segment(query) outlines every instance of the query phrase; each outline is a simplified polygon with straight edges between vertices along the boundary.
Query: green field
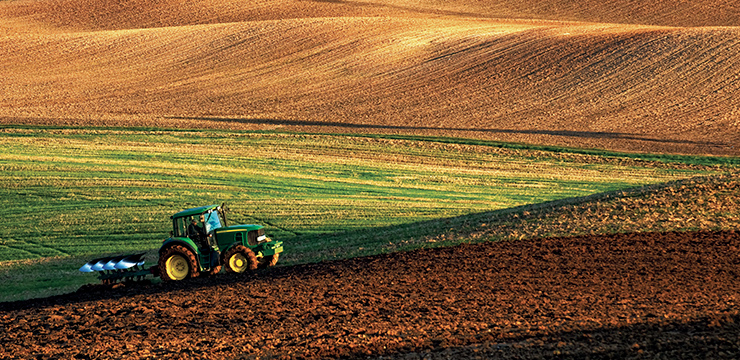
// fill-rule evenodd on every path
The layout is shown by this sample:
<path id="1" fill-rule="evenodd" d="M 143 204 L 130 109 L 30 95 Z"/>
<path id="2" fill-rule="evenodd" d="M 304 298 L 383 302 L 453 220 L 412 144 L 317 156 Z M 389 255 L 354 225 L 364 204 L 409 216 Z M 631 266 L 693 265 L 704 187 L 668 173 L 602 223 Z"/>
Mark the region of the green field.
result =
<path id="1" fill-rule="evenodd" d="M 230 223 L 255 223 L 265 225 L 269 236 L 284 241 L 286 250 L 279 264 L 294 264 L 426 246 L 425 238 L 449 231 L 450 223 L 458 227 L 465 218 L 528 205 L 546 203 L 691 178 L 736 172 L 737 158 L 654 156 L 537 147 L 455 139 L 301 134 L 260 132 L 16 127 L 0 128 L 0 204 L 5 210 L 4 226 L 0 227 L 0 301 L 67 292 L 96 278 L 76 271 L 88 259 L 101 255 L 155 250 L 170 231 L 169 216 L 179 210 L 202 205 L 227 202 Z"/>

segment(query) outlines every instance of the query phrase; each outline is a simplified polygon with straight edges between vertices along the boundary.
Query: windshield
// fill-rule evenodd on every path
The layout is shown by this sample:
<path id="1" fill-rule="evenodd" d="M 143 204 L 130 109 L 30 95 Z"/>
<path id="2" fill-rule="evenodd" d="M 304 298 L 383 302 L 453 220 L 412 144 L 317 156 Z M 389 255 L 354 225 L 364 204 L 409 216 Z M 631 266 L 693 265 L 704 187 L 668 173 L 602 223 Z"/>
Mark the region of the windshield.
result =
<path id="1" fill-rule="evenodd" d="M 210 211 L 204 214 L 204 218 L 205 228 L 206 233 L 209 233 L 214 230 L 222 227 L 221 221 L 217 211 Z"/>

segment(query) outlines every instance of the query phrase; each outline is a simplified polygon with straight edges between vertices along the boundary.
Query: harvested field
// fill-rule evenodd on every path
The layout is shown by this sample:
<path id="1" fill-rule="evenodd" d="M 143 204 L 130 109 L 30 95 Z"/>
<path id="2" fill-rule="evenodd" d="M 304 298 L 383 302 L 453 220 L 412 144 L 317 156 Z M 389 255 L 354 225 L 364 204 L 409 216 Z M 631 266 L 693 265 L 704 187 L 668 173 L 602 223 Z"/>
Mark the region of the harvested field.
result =
<path id="1" fill-rule="evenodd" d="M 281 0 L 248 2 L 200 0 L 190 2 L 122 0 L 27 0 L 0 2 L 0 123 L 195 128 L 261 129 L 315 132 L 421 134 L 631 151 L 731 155 L 740 155 L 740 100 L 734 95 L 740 91 L 740 34 L 737 27 L 740 13 L 736 4 L 722 0 L 652 2 L 648 5 L 629 0 L 571 2 L 562 0 L 534 1 L 313 1 Z"/>
<path id="2" fill-rule="evenodd" d="M 207 277 L 177 283 L 123 288 L 101 293 L 91 289 L 74 294 L 26 302 L 0 304 L 0 357 L 10 358 L 345 358 L 349 357 L 427 359 L 491 357 L 504 358 L 737 358 L 740 354 L 740 283 L 736 280 L 740 274 L 740 232 L 674 232 L 552 238 L 458 246 L 299 266 L 276 268 L 252 275 Z"/>

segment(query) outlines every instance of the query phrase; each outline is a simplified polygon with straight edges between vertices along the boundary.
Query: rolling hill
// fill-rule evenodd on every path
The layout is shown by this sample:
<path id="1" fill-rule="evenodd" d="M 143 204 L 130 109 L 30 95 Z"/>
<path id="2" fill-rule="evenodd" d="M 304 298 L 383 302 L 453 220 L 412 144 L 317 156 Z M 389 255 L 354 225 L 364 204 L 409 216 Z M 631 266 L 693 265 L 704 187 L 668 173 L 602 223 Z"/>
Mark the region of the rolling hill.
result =
<path id="1" fill-rule="evenodd" d="M 738 155 L 740 101 L 736 95 L 740 86 L 740 5 L 729 1 L 666 1 L 652 3 L 624 0 L 610 2 L 524 1 L 309 1 L 287 0 L 239 2 L 234 1 L 16 0 L 0 2 L 0 123 L 270 129 L 318 132 L 357 132 L 457 136 L 517 142 L 636 151 Z"/>
<path id="2" fill-rule="evenodd" d="M 472 145 L 476 141 L 460 140 L 449 157 L 440 157 L 441 141 L 420 145 L 407 140 L 360 138 L 368 143 L 341 146 L 334 135 L 246 134 L 264 138 L 233 140 L 244 134 L 87 128 L 93 126 L 292 131 L 318 133 L 372 133 L 442 136 L 641 152 L 740 156 L 740 2 L 716 0 L 613 1 L 517 0 L 252 0 L 0 0 L 0 132 L 8 135 L 0 152 L 7 211 L 27 225 L 10 227 L 1 245 L 21 251 L 44 246 L 65 256 L 1 268 L 3 283 L 67 287 L 58 277 L 80 276 L 69 264 L 78 260 L 53 241 L 57 235 L 106 251 L 91 235 L 91 227 L 112 241 L 139 247 L 132 234 L 159 242 L 157 209 L 218 196 L 242 199 L 231 219 L 258 221 L 293 237 L 292 247 L 325 256 L 354 256 L 374 247 L 384 254 L 167 282 L 84 286 L 76 293 L 0 304 L 0 358 L 398 358 L 408 359 L 491 358 L 737 358 L 740 348 L 738 201 L 737 159 L 686 157 L 564 152 Z M 495 195 L 501 189 L 523 206 L 391 226 L 366 225 L 379 201 L 393 205 L 424 197 L 424 207 L 439 207 L 443 198 L 468 209 L 503 199 L 463 197 L 466 191 Z M 596 195 L 543 202 L 530 194 L 588 191 L 590 182 L 606 182 L 608 173 L 625 182 Z M 716 170 L 724 175 L 683 180 L 637 189 L 628 180 L 644 165 L 656 171 L 649 183 Z M 349 231 L 324 219 L 333 217 L 358 218 L 358 231 Z M 316 233 L 300 234 L 294 221 L 309 218 Z M 79 126 L 85 129 L 38 129 L 14 124 Z M 392 190 L 406 183 L 413 193 L 376 191 L 385 181 Z M 405 142 L 393 152 L 381 152 L 394 141 Z M 378 202 L 359 202 L 349 192 Z M 354 214 L 338 214 L 346 208 L 360 209 Z M 270 187 L 250 186 L 263 179 Z M 499 149 L 507 156 L 487 157 Z M 275 137 L 290 138 L 280 147 Z M 575 166 L 581 157 L 594 161 Z"/>

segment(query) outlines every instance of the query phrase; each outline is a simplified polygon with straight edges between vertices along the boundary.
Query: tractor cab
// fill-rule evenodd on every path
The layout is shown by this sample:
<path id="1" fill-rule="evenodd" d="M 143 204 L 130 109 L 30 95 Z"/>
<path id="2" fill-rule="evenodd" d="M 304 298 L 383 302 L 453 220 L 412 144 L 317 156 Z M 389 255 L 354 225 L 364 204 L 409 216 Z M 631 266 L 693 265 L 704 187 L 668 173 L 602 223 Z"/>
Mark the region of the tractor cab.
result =
<path id="1" fill-rule="evenodd" d="M 175 238 L 187 238 L 191 240 L 203 251 L 208 252 L 210 247 L 218 251 L 215 235 L 216 230 L 226 226 L 226 220 L 223 207 L 216 205 L 210 205 L 184 210 L 173 215 L 173 229 L 172 236 Z"/>

